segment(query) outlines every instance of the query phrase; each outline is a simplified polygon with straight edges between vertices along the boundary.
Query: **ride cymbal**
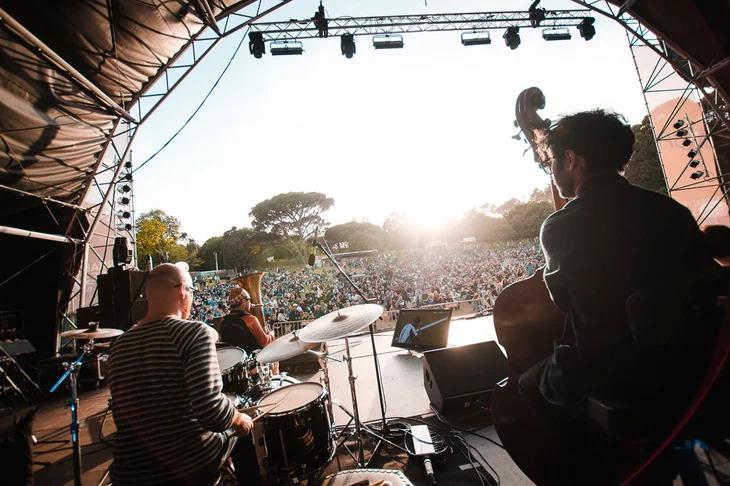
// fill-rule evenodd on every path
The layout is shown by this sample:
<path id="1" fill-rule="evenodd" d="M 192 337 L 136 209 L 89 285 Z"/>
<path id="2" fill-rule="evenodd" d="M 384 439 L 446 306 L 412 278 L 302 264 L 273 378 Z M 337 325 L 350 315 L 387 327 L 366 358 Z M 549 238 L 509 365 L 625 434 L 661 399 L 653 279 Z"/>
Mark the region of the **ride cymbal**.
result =
<path id="1" fill-rule="evenodd" d="M 313 321 L 297 332 L 299 339 L 305 342 L 316 343 L 321 343 L 349 336 L 374 322 L 383 314 L 383 307 L 376 304 L 361 304 L 348 307 L 331 312 Z"/>
<path id="2" fill-rule="evenodd" d="M 65 331 L 60 334 L 61 337 L 78 340 L 102 339 L 116 337 L 124 333 L 122 330 L 113 328 L 97 328 L 96 330 L 86 329 L 80 329 Z"/>
<path id="3" fill-rule="evenodd" d="M 269 344 L 256 354 L 256 361 L 261 364 L 272 363 L 285 360 L 302 354 L 307 351 L 316 347 L 316 343 L 305 342 L 299 339 L 297 335 L 300 331 L 293 331 L 277 339 Z"/>

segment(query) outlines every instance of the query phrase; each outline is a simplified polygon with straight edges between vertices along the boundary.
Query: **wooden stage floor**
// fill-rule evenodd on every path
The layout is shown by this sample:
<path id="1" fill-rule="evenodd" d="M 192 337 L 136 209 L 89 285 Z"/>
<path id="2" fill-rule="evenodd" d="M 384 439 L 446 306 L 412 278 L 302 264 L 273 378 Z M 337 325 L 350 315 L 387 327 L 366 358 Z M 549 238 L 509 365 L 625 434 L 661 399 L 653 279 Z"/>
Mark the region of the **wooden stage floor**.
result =
<path id="1" fill-rule="evenodd" d="M 376 344 L 382 370 L 388 417 L 426 417 L 432 415 L 423 383 L 421 361 L 419 357 L 400 349 L 391 347 L 392 331 L 376 335 Z M 37 485 L 73 485 L 72 455 L 69 444 L 44 442 L 51 440 L 68 440 L 69 412 L 63 396 L 43 404 L 35 418 L 34 432 L 40 442 L 34 447 L 35 481 Z M 110 413 L 102 427 L 102 421 L 107 409 L 109 393 L 106 387 L 80 394 L 80 403 L 83 479 L 85 485 L 97 485 L 111 463 L 111 449 L 99 438 L 111 435 L 115 429 Z M 361 418 L 365 421 L 381 418 L 370 339 L 368 335 L 350 337 L 354 371 L 357 376 L 356 388 Z M 468 439 L 499 473 L 503 485 L 527 485 L 532 484 L 515 465 L 505 451 L 483 439 L 472 436 Z M 450 346 L 495 339 L 491 317 L 481 317 L 476 319 L 452 321 L 449 337 Z M 330 360 L 329 369 L 333 398 L 349 409 L 352 407 L 345 363 Z M 329 342 L 329 352 L 339 360 L 344 350 L 344 340 Z M 494 427 L 488 426 L 476 431 L 498 441 Z M 342 425 L 348 417 L 335 406 L 335 422 Z M 320 381 L 321 373 L 296 377 L 304 381 Z"/>

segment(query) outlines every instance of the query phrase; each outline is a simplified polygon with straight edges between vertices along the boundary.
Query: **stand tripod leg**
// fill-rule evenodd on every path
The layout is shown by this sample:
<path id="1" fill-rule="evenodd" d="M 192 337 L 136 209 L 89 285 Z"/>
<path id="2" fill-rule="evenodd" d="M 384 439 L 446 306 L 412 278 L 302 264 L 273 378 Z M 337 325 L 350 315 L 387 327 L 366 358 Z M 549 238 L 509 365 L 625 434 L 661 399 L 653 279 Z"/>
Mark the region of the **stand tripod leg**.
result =
<path id="1" fill-rule="evenodd" d="M 70 426 L 73 451 L 74 482 L 75 486 L 81 486 L 82 483 L 81 478 L 82 465 L 81 467 L 81 451 L 79 433 L 79 429 L 78 410 L 79 402 L 77 394 L 77 372 L 73 371 L 70 376 L 71 392 L 71 400 L 69 404 L 71 412 L 71 426 Z"/>
<path id="2" fill-rule="evenodd" d="M 358 458 L 357 463 L 358 467 L 365 467 L 363 442 L 362 437 L 361 422 L 359 418 L 359 414 L 357 402 L 357 398 L 355 384 L 356 377 L 354 375 L 352 367 L 352 361 L 349 343 L 349 338 L 345 336 L 346 358 L 348 368 L 349 380 L 351 392 L 353 408 L 353 417 L 355 425 L 358 447 Z"/>

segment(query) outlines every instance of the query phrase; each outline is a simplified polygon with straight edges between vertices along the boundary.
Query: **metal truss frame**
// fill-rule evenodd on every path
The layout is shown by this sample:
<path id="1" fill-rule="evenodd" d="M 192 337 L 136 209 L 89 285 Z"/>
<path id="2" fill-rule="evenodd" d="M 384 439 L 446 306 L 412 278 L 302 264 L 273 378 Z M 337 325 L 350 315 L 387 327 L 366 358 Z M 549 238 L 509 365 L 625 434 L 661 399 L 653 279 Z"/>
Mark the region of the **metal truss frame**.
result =
<path id="1" fill-rule="evenodd" d="M 592 18 L 588 9 L 578 10 L 540 10 L 545 15 L 538 23 L 532 13 L 525 11 L 457 13 L 364 17 L 343 17 L 326 19 L 326 35 L 324 35 L 314 18 L 301 20 L 294 19 L 278 22 L 259 22 L 251 24 L 251 32 L 262 32 L 264 42 L 288 39 L 301 39 L 334 36 L 340 36 L 344 34 L 364 35 L 438 31 L 478 31 L 498 29 L 505 29 L 509 27 L 536 28 L 577 27 L 585 18 Z"/>
<path id="2" fill-rule="evenodd" d="M 624 27 L 644 98 L 657 149 L 669 194 L 699 188 L 713 188 L 713 192 L 697 217 L 698 223 L 702 224 L 723 200 L 730 202 L 730 173 L 724 173 L 717 162 L 716 143 L 723 140 L 730 142 L 730 117 L 727 110 L 728 101 L 722 97 L 712 77 L 713 73 L 730 64 L 730 59 L 725 59 L 705 68 L 701 68 L 694 62 L 668 46 L 666 42 L 638 20 L 625 13 L 630 7 L 627 2 L 619 8 L 604 0 L 584 1 L 573 1 L 615 21 Z M 690 167 L 688 158 L 681 172 L 671 180 L 667 175 L 666 164 L 670 163 L 661 149 L 662 142 L 690 139 L 691 145 L 687 148 L 696 150 L 697 158 L 702 166 L 704 176 L 696 182 L 681 182 Z M 673 91 L 678 97 L 667 120 L 659 126 L 652 115 L 647 95 Z M 642 76 L 636 54 L 642 48 L 651 49 L 658 57 L 648 76 Z M 686 114 L 682 115 L 682 109 L 689 100 L 700 101 L 703 115 L 697 119 L 690 119 Z M 708 146 L 715 154 L 712 170 L 717 176 L 709 176 L 708 164 L 701 149 Z M 681 117 L 688 132 L 686 137 L 678 137 L 671 122 Z M 671 83 L 673 88 L 664 88 L 666 83 Z"/>

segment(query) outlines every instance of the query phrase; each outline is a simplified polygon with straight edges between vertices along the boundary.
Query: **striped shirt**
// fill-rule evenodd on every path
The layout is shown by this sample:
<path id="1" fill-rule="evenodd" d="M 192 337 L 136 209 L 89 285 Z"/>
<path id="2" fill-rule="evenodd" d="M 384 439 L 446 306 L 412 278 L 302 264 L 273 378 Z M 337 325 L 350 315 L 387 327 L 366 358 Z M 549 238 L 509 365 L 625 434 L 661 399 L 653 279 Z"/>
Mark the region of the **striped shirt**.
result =
<path id="1" fill-rule="evenodd" d="M 187 475 L 220 459 L 225 445 L 224 431 L 232 425 L 235 408 L 221 392 L 222 384 L 216 352 L 214 332 L 203 323 L 169 318 L 164 319 L 133 327 L 114 342 L 108 362 L 108 378 L 113 404 L 113 414 L 117 429 L 112 476 L 113 484 L 143 484 L 171 480 Z"/>

